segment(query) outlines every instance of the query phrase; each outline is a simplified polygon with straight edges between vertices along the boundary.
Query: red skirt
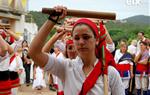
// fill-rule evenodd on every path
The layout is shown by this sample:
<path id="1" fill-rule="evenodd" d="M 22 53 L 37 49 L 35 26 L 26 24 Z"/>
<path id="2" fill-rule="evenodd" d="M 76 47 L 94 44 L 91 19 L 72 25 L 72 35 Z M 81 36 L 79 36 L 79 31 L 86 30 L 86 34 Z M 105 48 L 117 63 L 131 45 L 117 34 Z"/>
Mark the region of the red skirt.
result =
<path id="1" fill-rule="evenodd" d="M 6 80 L 4 81 L 0 81 L 0 95 L 7 95 L 11 94 L 11 81 L 10 80 Z"/>

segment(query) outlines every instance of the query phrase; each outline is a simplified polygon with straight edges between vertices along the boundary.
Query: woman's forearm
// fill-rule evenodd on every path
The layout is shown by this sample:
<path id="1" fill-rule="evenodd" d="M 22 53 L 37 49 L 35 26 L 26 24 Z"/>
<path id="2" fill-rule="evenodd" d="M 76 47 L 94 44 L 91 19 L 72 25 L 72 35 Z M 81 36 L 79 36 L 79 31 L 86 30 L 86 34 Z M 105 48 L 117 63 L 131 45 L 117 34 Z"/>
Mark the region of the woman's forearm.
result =
<path id="1" fill-rule="evenodd" d="M 42 49 L 44 45 L 48 35 L 54 26 L 55 24 L 56 23 L 64 18 L 65 18 L 65 17 L 67 13 L 67 9 L 65 7 L 61 6 L 57 6 L 53 8 L 56 10 L 54 11 L 58 12 L 62 12 L 62 13 L 59 17 L 57 16 L 51 15 L 49 16 L 49 20 L 46 21 L 40 29 L 38 33 L 34 38 L 29 48 L 29 53 L 28 53 L 29 55 L 35 63 L 37 63 L 40 67 L 44 67 L 48 62 L 50 59 L 48 55 L 44 52 L 42 52 Z"/>
<path id="2" fill-rule="evenodd" d="M 20 38 L 20 37 L 14 33 L 14 32 L 10 30 L 6 30 L 8 34 L 10 34 L 17 42 Z"/>
<path id="3" fill-rule="evenodd" d="M 0 50 L 1 48 L 2 52 L 6 52 L 8 49 L 6 42 L 5 42 L 1 36 L 0 37 Z"/>
<path id="4" fill-rule="evenodd" d="M 34 57 L 35 54 L 37 54 L 42 51 L 42 47 L 43 47 L 45 42 L 48 35 L 52 29 L 54 25 L 54 23 L 52 21 L 48 20 L 44 23 L 44 24 L 39 31 L 39 32 L 33 40 L 30 46 L 29 51 L 29 55 L 32 57 Z"/>
<path id="5" fill-rule="evenodd" d="M 57 40 L 58 39 L 57 34 L 54 34 L 50 40 L 46 43 L 42 49 L 43 52 L 45 52 L 49 53 L 52 46 Z"/>
<path id="6" fill-rule="evenodd" d="M 135 57 L 134 62 L 137 63 L 141 56 L 141 53 L 140 53 L 136 56 Z"/>

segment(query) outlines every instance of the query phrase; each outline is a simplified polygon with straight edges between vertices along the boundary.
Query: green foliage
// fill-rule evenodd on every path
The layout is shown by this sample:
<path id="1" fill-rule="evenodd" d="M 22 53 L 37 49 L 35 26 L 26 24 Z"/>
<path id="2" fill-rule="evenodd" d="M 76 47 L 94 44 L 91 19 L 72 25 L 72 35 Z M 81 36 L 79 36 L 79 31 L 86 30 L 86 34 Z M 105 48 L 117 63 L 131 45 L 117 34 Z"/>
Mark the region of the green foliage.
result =
<path id="1" fill-rule="evenodd" d="M 139 31 L 143 31 L 144 32 L 146 37 L 150 38 L 150 26 L 146 24 L 132 23 L 128 22 L 122 23 L 118 21 L 119 22 L 111 22 L 113 21 L 109 22 L 106 24 L 106 26 L 112 38 L 116 43 L 122 39 L 125 39 L 129 41 L 129 42 L 133 39 L 137 39 L 137 34 Z"/>
<path id="2" fill-rule="evenodd" d="M 34 22 L 36 23 L 39 28 L 40 28 L 47 19 L 48 17 L 49 16 L 40 12 L 34 11 L 29 11 L 31 12 L 27 15 L 32 15 L 33 21 Z"/>

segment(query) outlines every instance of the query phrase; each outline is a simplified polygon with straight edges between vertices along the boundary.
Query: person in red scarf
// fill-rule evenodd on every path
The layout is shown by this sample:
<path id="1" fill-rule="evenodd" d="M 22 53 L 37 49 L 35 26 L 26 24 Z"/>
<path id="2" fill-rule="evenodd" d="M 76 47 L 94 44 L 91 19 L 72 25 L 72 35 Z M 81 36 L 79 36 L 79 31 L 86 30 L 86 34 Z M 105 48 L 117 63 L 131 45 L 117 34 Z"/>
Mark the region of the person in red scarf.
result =
<path id="1" fill-rule="evenodd" d="M 100 43 L 100 37 L 103 38 L 99 34 L 97 26 L 93 22 L 88 19 L 79 19 L 74 25 L 72 31 L 73 40 L 75 48 L 76 52 L 77 51 L 78 55 L 75 59 L 71 60 L 72 59 L 59 59 L 52 56 L 42 51 L 43 46 L 47 36 L 55 24 L 66 16 L 67 12 L 66 8 L 62 6 L 53 7 L 56 12 L 62 12 L 61 16 L 56 16 L 53 14 L 50 15 L 48 20 L 47 20 L 39 31 L 35 38 L 33 40 L 29 49 L 29 54 L 34 61 L 40 66 L 43 67 L 47 71 L 49 71 L 57 76 L 62 80 L 64 89 L 64 95 L 104 95 L 104 90 L 103 75 L 104 73 L 108 75 L 108 95 L 125 95 L 123 85 L 120 77 L 118 72 L 117 71 L 114 67 L 110 66 L 106 67 L 108 63 L 109 65 L 112 59 L 107 58 L 108 51 L 105 46 L 103 49 L 105 51 L 101 51 L 101 48 L 103 41 L 102 39 Z M 102 59 L 102 53 L 105 52 L 106 54 L 106 59 Z M 101 66 L 103 61 L 107 62 L 106 63 L 105 67 Z"/>
<path id="2" fill-rule="evenodd" d="M 57 30 L 57 34 L 56 32 L 49 41 L 44 45 L 43 50 L 45 52 L 49 53 L 50 50 L 52 45 L 54 44 L 55 45 L 54 43 L 59 40 L 59 42 L 61 37 L 61 40 L 64 40 L 62 41 L 61 41 L 62 42 L 58 44 L 60 48 L 60 45 L 62 49 L 63 47 L 64 46 L 60 44 L 64 42 L 63 41 L 64 41 L 65 44 L 65 49 L 61 52 L 62 54 L 60 55 L 63 55 L 58 57 L 61 58 L 59 57 L 64 58 L 75 59 L 77 55 L 77 52 L 75 50 L 72 38 L 70 32 L 67 32 L 64 28 L 61 27 L 56 29 Z M 57 95 L 64 95 L 62 83 L 60 79 L 58 77 L 57 79 Z M 51 83 L 51 89 L 53 84 L 54 83 Z M 55 79 L 50 78 L 53 80 Z M 54 76 L 53 78 L 55 78 Z"/>
<path id="3" fill-rule="evenodd" d="M 15 40 L 14 35 L 11 34 L 13 34 L 12 31 L 11 31 L 8 29 L 0 29 L 0 34 L 6 42 L 10 44 L 11 46 L 12 42 L 13 44 Z"/>
<path id="4" fill-rule="evenodd" d="M 119 44 L 119 49 L 116 50 L 114 58 L 116 63 L 116 68 L 120 74 L 121 77 L 124 85 L 126 95 L 129 95 L 129 86 L 130 88 L 129 84 L 130 86 L 129 82 L 131 78 L 132 80 L 133 76 L 133 66 L 134 62 L 133 61 L 132 56 L 131 54 L 127 52 L 127 41 L 122 39 Z"/>
<path id="5" fill-rule="evenodd" d="M 136 55 L 134 60 L 136 64 L 136 70 L 135 74 L 136 72 L 135 77 L 135 83 L 136 87 L 135 87 L 137 91 L 137 95 L 141 95 L 142 92 L 143 95 L 147 95 L 148 80 L 147 78 L 148 70 L 148 63 L 149 55 L 149 51 L 147 47 L 148 47 L 148 43 L 144 41 L 141 41 L 140 44 L 140 50 Z"/>
<path id="6" fill-rule="evenodd" d="M 10 56 L 13 52 L 12 48 L 9 46 L 1 36 L 0 34 L 0 95 L 10 95 L 11 93 L 11 84 L 9 70 L 9 66 Z"/>
<path id="7" fill-rule="evenodd" d="M 2 37 L 0 34 L 0 77 L 1 75 L 0 80 L 0 95 L 9 95 L 11 94 L 16 95 L 17 93 L 17 89 L 15 88 L 19 86 L 19 81 L 18 70 L 19 72 L 18 68 L 19 64 L 18 65 L 17 67 L 16 63 L 18 63 L 15 61 L 16 57 L 16 51 L 20 45 L 19 46 L 20 39 L 21 41 L 20 37 L 16 36 L 13 32 L 12 35 L 13 37 L 13 34 L 15 39 L 16 39 L 15 43 L 14 43 L 10 46 Z M 18 60 L 19 63 L 20 62 L 19 60 Z"/>

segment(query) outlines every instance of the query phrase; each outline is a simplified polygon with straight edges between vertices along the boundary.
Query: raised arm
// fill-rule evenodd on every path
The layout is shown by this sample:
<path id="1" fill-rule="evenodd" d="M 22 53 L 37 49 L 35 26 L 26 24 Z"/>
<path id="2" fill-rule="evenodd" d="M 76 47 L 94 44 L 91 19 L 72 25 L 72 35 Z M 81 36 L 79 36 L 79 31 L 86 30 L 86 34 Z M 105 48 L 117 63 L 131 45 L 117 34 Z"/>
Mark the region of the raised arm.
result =
<path id="1" fill-rule="evenodd" d="M 112 52 L 115 50 L 115 45 L 107 29 L 105 25 L 104 26 L 104 27 L 106 31 L 106 36 L 107 34 L 106 40 L 107 46 L 106 46 L 109 51 Z"/>
<path id="2" fill-rule="evenodd" d="M 5 43 L 5 39 L 4 41 L 3 39 L 0 34 L 0 45 L 1 55 L 0 53 L 1 56 L 5 56 L 6 52 L 9 52 L 7 53 L 12 54 L 14 52 L 10 45 L 6 42 Z"/>
<path id="3" fill-rule="evenodd" d="M 65 34 L 65 31 L 63 30 L 60 32 L 58 32 L 54 34 L 50 40 L 46 43 L 42 49 L 43 53 L 44 52 L 50 53 L 49 52 L 52 46 L 59 38 Z"/>
<path id="4" fill-rule="evenodd" d="M 105 25 L 104 24 L 104 29 L 105 27 L 107 37 L 106 38 L 106 43 L 109 44 L 113 44 L 113 41 Z"/>
<path id="5" fill-rule="evenodd" d="M 3 30 L 7 32 L 6 33 L 10 35 L 17 41 L 21 38 L 20 37 L 16 35 L 13 31 L 5 29 Z"/>
<path id="6" fill-rule="evenodd" d="M 48 55 L 46 53 L 42 52 L 42 49 L 44 45 L 44 41 L 45 42 L 47 37 L 49 33 L 52 29 L 55 24 L 55 22 L 51 20 L 47 20 L 41 28 L 38 33 L 33 40 L 29 48 L 29 54 L 30 56 L 35 62 L 36 63 L 40 66 L 42 67 L 45 66 L 48 61 Z M 66 16 L 67 10 L 66 8 L 61 6 L 58 6 L 53 8 L 58 12 L 62 12 L 61 17 L 60 15 L 58 20 L 60 20 L 64 18 Z M 55 20 L 57 19 L 57 16 L 51 16 L 52 19 Z"/>
<path id="7" fill-rule="evenodd" d="M 0 49 L 1 53 L 0 51 L 1 54 L 0 54 L 2 57 L 5 53 L 6 55 L 6 53 L 8 50 L 7 44 L 6 43 L 1 36 L 0 34 Z"/>

